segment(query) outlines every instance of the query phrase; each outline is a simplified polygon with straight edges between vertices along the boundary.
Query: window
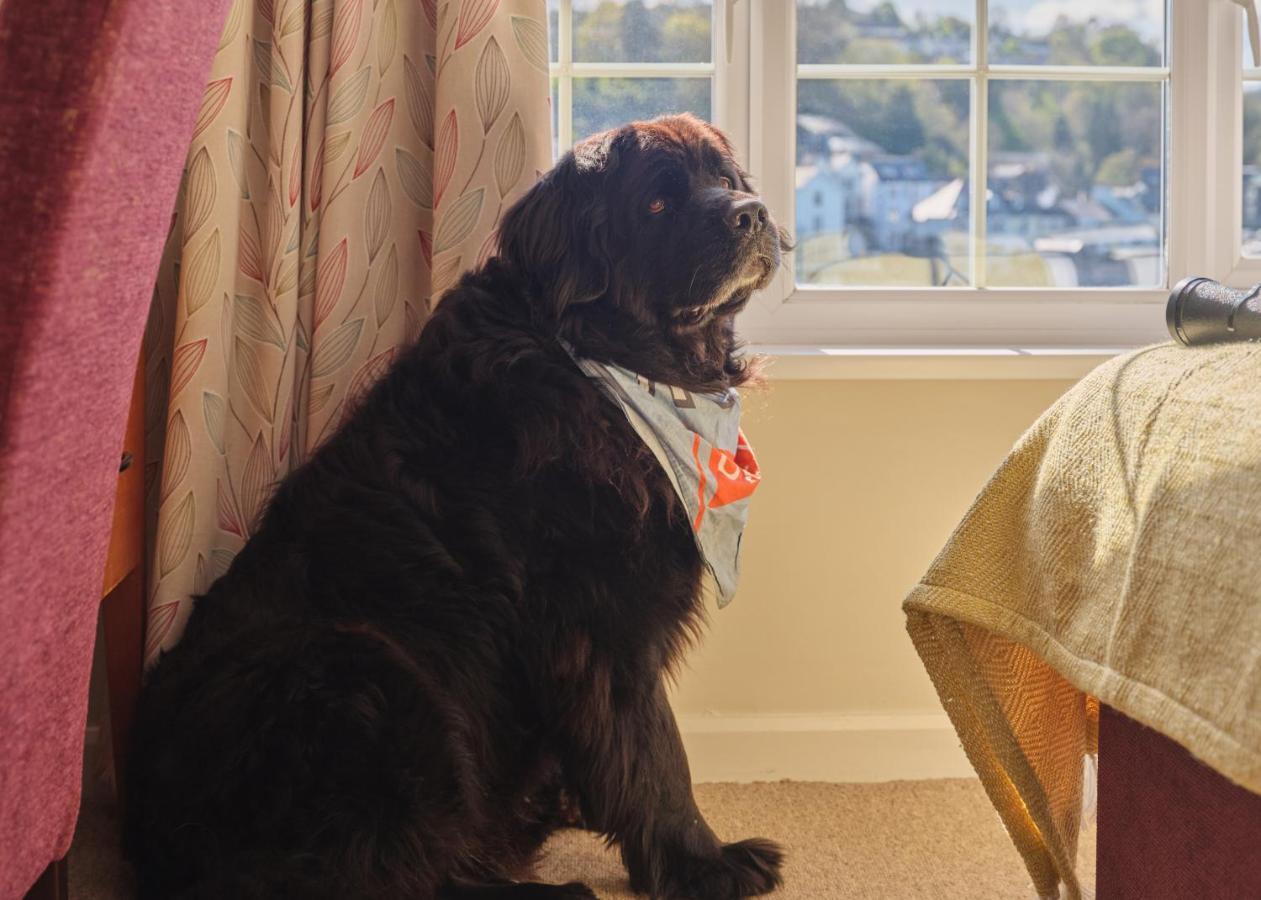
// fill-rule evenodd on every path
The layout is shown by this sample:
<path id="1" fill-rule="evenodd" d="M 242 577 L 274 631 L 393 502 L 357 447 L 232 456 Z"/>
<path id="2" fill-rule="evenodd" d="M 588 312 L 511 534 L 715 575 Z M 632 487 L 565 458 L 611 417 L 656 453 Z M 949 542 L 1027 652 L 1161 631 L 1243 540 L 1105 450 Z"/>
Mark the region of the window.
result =
<path id="1" fill-rule="evenodd" d="M 755 299 L 740 321 L 744 334 L 758 344 L 1080 346 L 1125 347 L 1164 337 L 1162 307 L 1171 281 L 1190 273 L 1240 277 L 1252 265 L 1261 281 L 1261 70 L 1248 71 L 1248 101 L 1239 96 L 1240 9 L 1228 0 L 902 0 L 548 0 L 553 11 L 554 85 L 559 143 L 620 120 L 687 108 L 714 119 L 742 149 L 774 215 L 796 233 L 797 247 L 773 286 Z"/>
<path id="2" fill-rule="evenodd" d="M 708 0 L 660 0 L 654 3 L 641 0 L 548 0 L 552 40 L 553 107 L 557 114 L 555 131 L 558 148 L 568 149 L 578 139 L 627 121 L 688 110 L 706 119 L 713 118 L 714 47 L 713 6 Z"/>
<path id="3" fill-rule="evenodd" d="M 1261 259 L 1261 69 L 1252 58 L 1245 29 L 1243 36 L 1245 45 L 1241 51 L 1244 65 L 1242 79 L 1242 139 L 1241 256 L 1250 259 Z"/>
<path id="4" fill-rule="evenodd" d="M 1261 71 L 1252 58 L 1241 8 L 1228 0 L 1209 0 L 1188 24 L 1194 48 L 1202 48 L 1202 83 L 1193 83 L 1186 92 L 1191 97 L 1184 125 L 1175 129 L 1173 144 L 1177 151 L 1181 128 L 1186 128 L 1184 155 L 1189 186 L 1179 202 L 1191 212 L 1187 219 L 1200 224 L 1183 235 L 1177 233 L 1178 216 L 1171 217 L 1171 249 L 1185 251 L 1188 261 L 1185 274 L 1207 274 L 1238 287 L 1261 282 L 1261 184 L 1258 180 L 1261 161 Z M 1203 147 L 1189 135 L 1202 134 Z M 1180 78 L 1175 67 L 1175 85 Z"/>

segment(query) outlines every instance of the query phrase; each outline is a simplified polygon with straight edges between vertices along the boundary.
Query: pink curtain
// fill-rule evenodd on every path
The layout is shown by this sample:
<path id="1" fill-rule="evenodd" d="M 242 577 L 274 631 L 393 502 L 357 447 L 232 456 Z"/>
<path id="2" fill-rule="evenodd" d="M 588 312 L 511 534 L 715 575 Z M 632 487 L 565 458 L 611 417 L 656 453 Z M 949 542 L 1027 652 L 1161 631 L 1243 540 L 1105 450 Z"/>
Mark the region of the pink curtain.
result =
<path id="1" fill-rule="evenodd" d="M 50 861 L 67 852 L 77 817 L 89 672 L 124 424 L 144 319 L 200 96 L 227 4 L 218 0 L 5 0 L 0 3 L 0 263 L 0 900 L 20 897 Z"/>
<path id="2" fill-rule="evenodd" d="M 146 446 L 150 553 L 150 594 L 146 659 L 177 642 L 192 602 L 223 571 L 246 541 L 274 485 L 338 427 L 359 394 L 388 368 L 400 346 L 415 336 L 442 291 L 492 251 L 499 215 L 552 163 L 545 0 L 234 0 L 203 95 L 146 337 L 148 398 Z"/>

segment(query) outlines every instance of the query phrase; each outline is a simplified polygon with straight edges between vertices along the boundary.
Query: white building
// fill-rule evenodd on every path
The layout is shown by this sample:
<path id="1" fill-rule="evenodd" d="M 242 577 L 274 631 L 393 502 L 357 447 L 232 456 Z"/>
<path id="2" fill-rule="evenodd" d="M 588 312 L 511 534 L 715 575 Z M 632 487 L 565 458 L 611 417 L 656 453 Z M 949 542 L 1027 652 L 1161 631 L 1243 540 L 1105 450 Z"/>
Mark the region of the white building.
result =
<path id="1" fill-rule="evenodd" d="M 819 234 L 833 233 L 838 234 L 845 232 L 847 224 L 847 200 L 852 201 L 856 192 L 853 185 L 832 167 L 802 166 L 796 169 L 796 235 L 799 239 Z"/>
<path id="2" fill-rule="evenodd" d="M 910 251 L 925 231 L 912 215 L 915 207 L 942 188 L 945 180 L 930 175 L 923 161 L 910 156 L 887 156 L 862 163 L 862 190 L 865 202 L 865 212 L 873 248 L 891 252 Z"/>

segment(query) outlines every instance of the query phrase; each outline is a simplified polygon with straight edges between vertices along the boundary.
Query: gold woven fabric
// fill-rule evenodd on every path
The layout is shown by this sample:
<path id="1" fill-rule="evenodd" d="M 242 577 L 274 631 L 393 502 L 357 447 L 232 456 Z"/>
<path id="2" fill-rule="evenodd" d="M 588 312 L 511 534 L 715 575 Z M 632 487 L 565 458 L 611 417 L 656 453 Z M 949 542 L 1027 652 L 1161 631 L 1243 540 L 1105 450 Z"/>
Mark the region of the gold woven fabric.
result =
<path id="1" fill-rule="evenodd" d="M 1081 897 L 1075 862 L 1084 784 L 1083 760 L 1097 750 L 1098 701 L 1164 733 L 1231 780 L 1261 794 L 1261 345 L 1233 344 L 1191 350 L 1167 344 L 1139 350 L 1103 365 L 1068 392 L 1019 441 L 904 605 L 911 637 L 978 773 L 1043 897 Z"/>

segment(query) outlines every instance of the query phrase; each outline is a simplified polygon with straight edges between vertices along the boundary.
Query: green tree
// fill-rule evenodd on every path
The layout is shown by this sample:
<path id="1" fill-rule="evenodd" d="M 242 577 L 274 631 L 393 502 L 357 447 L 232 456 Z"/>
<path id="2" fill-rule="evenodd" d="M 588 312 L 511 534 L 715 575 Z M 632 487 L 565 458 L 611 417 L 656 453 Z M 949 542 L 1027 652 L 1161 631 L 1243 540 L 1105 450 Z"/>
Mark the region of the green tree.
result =
<path id="1" fill-rule="evenodd" d="M 632 121 L 671 113 L 692 112 L 704 119 L 711 116 L 709 80 L 696 78 L 664 79 L 610 78 L 577 78 L 573 84 L 573 132 L 576 139 Z"/>
<path id="2" fill-rule="evenodd" d="M 1050 53 L 1048 62 L 1053 65 L 1091 65 L 1089 54 L 1089 34 L 1085 25 L 1075 23 L 1065 17 L 1061 16 L 1054 25 L 1047 40 Z"/>
<path id="3" fill-rule="evenodd" d="M 911 64 L 923 61 L 919 56 L 899 42 L 881 39 L 864 37 L 851 40 L 846 45 L 840 61 L 849 64 Z"/>
<path id="4" fill-rule="evenodd" d="M 846 50 L 855 33 L 853 15 L 844 0 L 833 0 L 824 4 L 800 4 L 798 8 L 798 57 L 801 62 L 812 63 L 835 63 L 845 61 Z"/>
<path id="5" fill-rule="evenodd" d="M 621 42 L 623 49 L 622 61 L 657 61 L 661 60 L 658 30 L 649 11 L 641 0 L 629 0 L 623 7 L 621 30 Z"/>
<path id="6" fill-rule="evenodd" d="M 895 5 L 887 0 L 885 0 L 873 9 L 869 16 L 869 20 L 874 24 L 882 26 L 899 26 L 904 25 Z"/>
<path id="7" fill-rule="evenodd" d="M 969 135 L 967 125 L 969 97 L 969 86 L 963 81 L 942 81 L 938 82 L 920 82 L 912 86 L 915 114 L 922 124 L 924 142 L 919 154 L 924 160 L 930 173 L 940 178 L 953 178 L 966 176 L 968 171 Z"/>
<path id="8" fill-rule="evenodd" d="M 1091 36 L 1089 48 L 1089 57 L 1094 64 L 1101 65 L 1148 66 L 1159 65 L 1160 55 L 1156 49 L 1143 42 L 1139 35 L 1126 26 L 1117 25 L 1105 28 Z"/>
<path id="9" fill-rule="evenodd" d="M 1088 113 L 1085 132 L 1086 139 L 1090 149 L 1092 169 L 1096 171 L 1104 159 L 1125 149 L 1125 138 L 1122 131 L 1123 119 L 1117 104 L 1117 95 L 1110 85 L 1095 85 L 1087 102 Z"/>
<path id="10" fill-rule="evenodd" d="M 623 61 L 627 60 L 623 35 L 623 17 L 624 9 L 620 4 L 605 1 L 589 12 L 574 11 L 574 50 L 576 59 L 588 61 Z"/>
<path id="11" fill-rule="evenodd" d="M 710 59 L 710 18 L 707 10 L 696 8 L 688 8 L 670 12 L 662 24 L 660 36 L 661 59 L 669 61 L 702 61 Z"/>
<path id="12" fill-rule="evenodd" d="M 1139 179 L 1138 155 L 1133 148 L 1126 148 L 1105 158 L 1100 165 L 1094 181 L 1099 184 L 1122 187 L 1135 184 Z"/>

